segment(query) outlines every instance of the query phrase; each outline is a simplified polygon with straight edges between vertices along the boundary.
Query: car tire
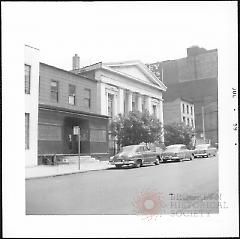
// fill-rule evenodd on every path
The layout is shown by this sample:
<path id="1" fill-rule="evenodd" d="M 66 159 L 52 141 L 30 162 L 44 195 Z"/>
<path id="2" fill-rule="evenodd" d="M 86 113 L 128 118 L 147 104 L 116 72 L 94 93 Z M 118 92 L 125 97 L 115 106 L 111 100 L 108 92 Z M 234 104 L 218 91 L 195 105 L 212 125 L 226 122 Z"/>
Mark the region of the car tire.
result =
<path id="1" fill-rule="evenodd" d="M 160 158 L 159 162 L 161 163 L 165 163 L 167 161 L 163 159 L 164 158 L 160 156 Z"/>
<path id="2" fill-rule="evenodd" d="M 160 163 L 159 157 L 156 157 L 156 159 L 154 163 L 156 164 L 154 165 L 159 165 Z"/>
<path id="3" fill-rule="evenodd" d="M 142 161 L 141 160 L 137 160 L 135 164 L 134 163 L 135 168 L 140 168 L 142 165 Z"/>

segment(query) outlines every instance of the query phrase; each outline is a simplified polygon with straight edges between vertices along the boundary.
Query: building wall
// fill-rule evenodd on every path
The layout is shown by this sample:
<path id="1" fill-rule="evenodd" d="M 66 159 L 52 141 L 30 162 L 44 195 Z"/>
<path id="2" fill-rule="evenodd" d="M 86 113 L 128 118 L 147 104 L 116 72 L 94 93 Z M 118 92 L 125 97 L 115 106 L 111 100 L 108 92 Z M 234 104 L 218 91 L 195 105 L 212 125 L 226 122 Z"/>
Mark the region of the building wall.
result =
<path id="1" fill-rule="evenodd" d="M 170 124 L 178 122 L 181 122 L 181 106 L 179 101 L 177 100 L 176 100 L 172 102 L 164 102 L 163 107 L 163 116 L 164 124 Z"/>
<path id="2" fill-rule="evenodd" d="M 25 46 L 24 52 L 24 56 L 25 64 L 29 65 L 31 67 L 30 80 L 30 94 L 25 94 L 25 113 L 29 113 L 30 118 L 29 119 L 29 149 L 25 149 L 26 158 L 25 165 L 28 166 L 33 166 L 37 165 L 37 155 L 38 147 L 37 143 L 38 135 L 38 100 L 39 78 L 39 50 L 29 46 Z"/>
<path id="3" fill-rule="evenodd" d="M 179 99 L 181 112 L 181 122 L 182 122 L 189 126 L 193 128 L 195 128 L 195 119 L 194 112 L 195 114 L 194 104 L 192 104 L 190 103 Z M 184 123 L 183 117 L 185 117 L 185 121 Z M 184 106 L 184 112 L 183 109 L 183 104 Z M 188 121 L 189 119 L 189 123 L 188 125 Z M 188 107 L 188 112 L 187 110 Z"/>
<path id="4" fill-rule="evenodd" d="M 41 63 L 40 66 L 40 86 L 39 99 L 39 103 L 54 106 L 60 106 L 69 109 L 83 111 L 93 113 L 97 113 L 97 85 L 95 80 L 91 80 L 75 74 Z M 51 98 L 51 80 L 55 80 L 59 82 L 59 102 L 54 102 Z M 68 102 L 69 84 L 76 85 L 76 105 L 70 105 Z M 84 106 L 84 93 L 85 95 L 84 89 L 91 89 L 91 107 L 89 108 Z"/>
<path id="5" fill-rule="evenodd" d="M 81 132 L 81 154 L 93 155 L 96 154 L 108 154 L 108 137 L 107 139 L 108 132 L 107 125 L 108 121 L 104 119 L 97 118 L 86 116 L 71 115 L 63 112 L 51 111 L 40 109 L 39 112 L 39 127 L 38 154 L 78 154 L 78 149 L 77 136 L 73 135 L 73 126 L 80 126 Z M 97 135 L 100 131 L 105 134 L 101 138 Z M 71 141 L 69 140 L 69 136 L 71 137 Z M 44 131 L 44 129 L 47 125 L 47 127 Z M 45 132 L 47 128 L 48 132 Z"/>
<path id="6" fill-rule="evenodd" d="M 108 118 L 98 115 L 99 103 L 97 99 L 97 81 L 92 78 L 87 78 L 46 64 L 40 63 L 40 81 L 39 104 L 39 126 L 38 124 L 39 135 L 38 140 L 39 154 L 78 154 L 78 147 L 77 136 L 73 134 L 73 126 L 80 126 L 81 131 L 81 154 L 93 155 L 98 154 L 108 154 Z M 59 85 L 59 98 L 58 102 L 54 102 L 51 98 L 51 80 L 58 81 Z M 69 104 L 69 84 L 76 86 L 76 101 L 75 105 Z M 91 89 L 91 104 L 89 108 L 84 105 L 85 89 Z"/>
<path id="7" fill-rule="evenodd" d="M 211 139 L 211 143 L 214 144 L 218 142 L 218 105 L 217 101 L 205 105 L 204 109 L 205 125 L 205 134 L 207 139 Z"/>
<path id="8" fill-rule="evenodd" d="M 181 122 L 186 124 L 187 126 L 187 119 L 189 119 L 190 125 L 188 126 L 195 128 L 194 106 L 194 105 L 188 102 L 182 100 L 178 98 L 172 102 L 165 102 L 163 108 L 164 123 L 167 124 L 175 123 L 179 123 Z M 183 113 L 183 109 L 182 105 L 184 104 L 185 110 Z M 187 113 L 187 105 L 189 108 L 189 113 Z M 185 117 L 186 121 L 184 123 L 183 121 L 183 117 Z M 191 114 L 191 106 L 192 108 L 192 113 L 194 114 Z M 193 120 L 193 125 L 192 123 Z"/>
<path id="9" fill-rule="evenodd" d="M 133 93 L 140 93 L 141 96 L 147 96 L 151 98 L 151 107 L 154 103 L 154 99 L 162 100 L 162 91 L 158 89 L 145 85 L 140 82 L 132 81 L 130 79 L 99 69 L 101 70 L 97 70 L 95 75 L 97 80 L 101 82 L 99 87 L 100 89 L 101 94 L 99 95 L 99 99 L 101 102 L 101 114 L 106 115 L 108 114 L 106 106 L 107 102 L 106 93 L 106 88 L 110 89 L 111 87 L 112 86 L 116 99 L 116 107 L 115 116 L 119 113 L 124 113 L 121 111 L 123 110 L 123 106 L 119 106 L 124 104 L 124 94 L 122 99 L 119 99 L 120 92 L 120 88 L 121 89 L 125 91 L 127 90 Z M 162 116 L 162 111 L 159 111 L 159 118 L 163 117 Z M 160 105 L 157 106 L 160 107 Z M 120 110 L 121 107 L 122 110 Z"/>
<path id="10" fill-rule="evenodd" d="M 161 62 L 152 63 L 148 65 L 149 67 L 155 74 L 159 79 L 163 81 L 166 86 L 171 85 L 169 84 L 174 84 L 187 81 L 199 80 L 209 78 L 217 78 L 218 74 L 218 53 L 216 49 L 195 54 L 194 56 L 191 55 L 187 57 L 174 60 L 170 60 Z"/>

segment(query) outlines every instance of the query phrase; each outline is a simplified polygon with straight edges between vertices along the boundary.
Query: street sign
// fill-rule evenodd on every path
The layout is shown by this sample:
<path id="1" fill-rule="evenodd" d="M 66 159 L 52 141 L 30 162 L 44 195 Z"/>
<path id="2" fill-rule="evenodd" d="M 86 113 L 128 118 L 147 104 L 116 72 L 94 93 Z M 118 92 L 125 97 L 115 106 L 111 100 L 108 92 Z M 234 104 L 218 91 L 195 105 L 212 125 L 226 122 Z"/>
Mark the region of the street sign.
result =
<path id="1" fill-rule="evenodd" d="M 79 135 L 80 133 L 80 127 L 78 126 L 74 126 L 73 129 L 73 134 L 75 135 Z"/>
<path id="2" fill-rule="evenodd" d="M 73 133 L 74 135 L 78 135 L 78 150 L 79 162 L 78 160 L 79 164 L 78 162 L 78 168 L 80 171 L 80 143 L 81 139 L 80 134 L 80 127 L 78 126 L 74 126 L 73 129 Z"/>

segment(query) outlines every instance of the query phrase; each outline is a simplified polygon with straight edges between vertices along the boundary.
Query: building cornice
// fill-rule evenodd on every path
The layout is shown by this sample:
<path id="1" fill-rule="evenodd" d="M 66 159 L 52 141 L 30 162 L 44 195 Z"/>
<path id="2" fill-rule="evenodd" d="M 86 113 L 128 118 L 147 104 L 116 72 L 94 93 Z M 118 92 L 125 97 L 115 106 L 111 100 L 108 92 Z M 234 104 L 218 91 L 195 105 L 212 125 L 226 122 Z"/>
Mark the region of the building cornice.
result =
<path id="1" fill-rule="evenodd" d="M 75 110 L 65 108 L 61 107 L 54 106 L 42 104 L 39 104 L 38 106 L 39 110 L 44 110 L 57 112 L 64 113 L 72 114 L 80 116 L 90 117 L 97 118 L 107 119 L 110 117 L 106 115 L 102 115 L 94 113 L 87 112 Z"/>

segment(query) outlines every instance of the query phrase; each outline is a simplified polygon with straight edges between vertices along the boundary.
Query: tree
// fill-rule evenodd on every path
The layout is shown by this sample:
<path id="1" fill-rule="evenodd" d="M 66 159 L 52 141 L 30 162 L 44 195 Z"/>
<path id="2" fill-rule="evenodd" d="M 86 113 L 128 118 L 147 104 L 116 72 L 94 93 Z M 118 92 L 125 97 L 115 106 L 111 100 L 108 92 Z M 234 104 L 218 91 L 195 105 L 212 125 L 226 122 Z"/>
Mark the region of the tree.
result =
<path id="1" fill-rule="evenodd" d="M 119 115 L 112 122 L 110 128 L 112 136 L 116 137 L 118 146 L 123 146 L 142 143 L 143 142 L 148 143 L 152 143 L 159 140 L 162 133 L 162 126 L 159 120 L 155 116 L 150 115 L 148 111 L 140 112 L 131 111 L 127 116 Z"/>
<path id="2" fill-rule="evenodd" d="M 191 128 L 182 123 L 172 123 L 174 124 L 165 125 L 164 128 L 164 138 L 165 144 L 166 146 L 174 144 L 184 144 L 189 147 L 191 147 L 192 139 L 192 138 L 194 134 L 194 130 Z"/>

